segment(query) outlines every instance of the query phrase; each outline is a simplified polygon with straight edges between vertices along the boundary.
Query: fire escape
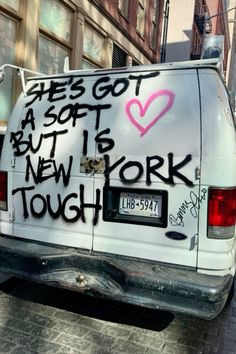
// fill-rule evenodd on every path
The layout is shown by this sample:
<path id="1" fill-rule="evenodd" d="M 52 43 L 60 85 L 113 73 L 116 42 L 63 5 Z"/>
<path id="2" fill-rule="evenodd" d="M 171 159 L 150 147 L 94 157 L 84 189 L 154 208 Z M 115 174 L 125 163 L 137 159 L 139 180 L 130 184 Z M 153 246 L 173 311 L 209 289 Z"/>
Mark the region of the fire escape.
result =
<path id="1" fill-rule="evenodd" d="M 194 14 L 193 33 L 192 39 L 191 54 L 191 60 L 193 60 L 200 59 L 201 55 L 204 37 L 205 34 L 207 34 L 211 33 L 212 29 L 212 24 L 210 20 L 207 20 L 210 16 L 209 10 L 205 0 L 197 0 L 195 4 Z"/>

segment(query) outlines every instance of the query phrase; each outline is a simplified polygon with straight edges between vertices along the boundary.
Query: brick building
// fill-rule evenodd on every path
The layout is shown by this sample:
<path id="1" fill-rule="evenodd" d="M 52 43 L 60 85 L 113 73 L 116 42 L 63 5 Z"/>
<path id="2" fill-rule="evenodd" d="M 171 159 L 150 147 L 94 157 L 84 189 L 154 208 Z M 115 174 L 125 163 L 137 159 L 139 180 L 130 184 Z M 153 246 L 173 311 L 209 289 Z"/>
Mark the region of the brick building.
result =
<path id="1" fill-rule="evenodd" d="M 223 68 L 225 72 L 227 68 L 228 55 L 230 47 L 229 29 L 227 8 L 223 0 L 196 0 L 195 3 L 193 29 L 192 39 L 191 56 L 192 59 L 199 58 L 201 57 L 202 47 L 208 36 L 217 35 L 224 35 L 224 42 L 223 44 L 224 48 L 223 52 L 224 52 Z"/>
<path id="2" fill-rule="evenodd" d="M 170 3 L 170 12 L 168 29 L 167 46 L 167 61 L 174 61 L 194 59 L 200 59 L 204 42 L 208 36 L 217 35 L 224 35 L 224 69 L 226 72 L 228 55 L 230 47 L 230 43 L 227 6 L 225 0 L 190 0 L 186 1 L 182 0 L 172 0 Z"/>
<path id="3" fill-rule="evenodd" d="M 227 86 L 229 91 L 231 104 L 235 108 L 236 74 L 236 28 L 235 24 L 236 16 L 236 0 L 175 0 L 171 0 L 169 11 L 168 26 L 166 52 L 166 61 L 169 62 L 200 59 L 204 52 L 203 48 L 209 40 L 215 36 L 221 36 L 223 44 L 223 52 L 224 56 L 222 69 Z"/>

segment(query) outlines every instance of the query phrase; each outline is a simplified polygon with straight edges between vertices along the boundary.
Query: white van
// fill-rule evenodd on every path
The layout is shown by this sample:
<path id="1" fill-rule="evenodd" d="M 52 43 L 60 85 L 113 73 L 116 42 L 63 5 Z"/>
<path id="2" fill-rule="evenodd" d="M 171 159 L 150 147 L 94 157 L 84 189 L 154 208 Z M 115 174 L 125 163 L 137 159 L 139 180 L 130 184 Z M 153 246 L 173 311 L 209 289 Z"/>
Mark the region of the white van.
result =
<path id="1" fill-rule="evenodd" d="M 0 189 L 0 270 L 21 277 L 85 293 L 156 309 L 163 309 L 209 319 L 216 317 L 223 308 L 233 287 L 236 259 L 235 223 L 236 217 L 236 138 L 234 121 L 226 90 L 214 60 L 87 71 L 73 71 L 59 75 L 35 77 L 28 80 L 25 91 L 19 98 L 11 116 L 5 137 L 1 156 Z"/>

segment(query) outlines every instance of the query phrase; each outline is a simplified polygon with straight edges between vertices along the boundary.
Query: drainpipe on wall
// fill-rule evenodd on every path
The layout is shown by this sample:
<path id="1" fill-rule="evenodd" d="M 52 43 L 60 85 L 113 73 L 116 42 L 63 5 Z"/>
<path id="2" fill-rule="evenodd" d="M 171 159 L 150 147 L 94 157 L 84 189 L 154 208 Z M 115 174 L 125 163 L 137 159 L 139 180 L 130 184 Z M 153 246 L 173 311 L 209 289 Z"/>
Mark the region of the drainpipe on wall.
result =
<path id="1" fill-rule="evenodd" d="M 164 63 L 166 58 L 166 53 L 167 35 L 168 28 L 169 14 L 169 0 L 166 0 L 163 15 L 163 25 L 162 40 L 161 45 L 160 62 L 163 63 Z"/>

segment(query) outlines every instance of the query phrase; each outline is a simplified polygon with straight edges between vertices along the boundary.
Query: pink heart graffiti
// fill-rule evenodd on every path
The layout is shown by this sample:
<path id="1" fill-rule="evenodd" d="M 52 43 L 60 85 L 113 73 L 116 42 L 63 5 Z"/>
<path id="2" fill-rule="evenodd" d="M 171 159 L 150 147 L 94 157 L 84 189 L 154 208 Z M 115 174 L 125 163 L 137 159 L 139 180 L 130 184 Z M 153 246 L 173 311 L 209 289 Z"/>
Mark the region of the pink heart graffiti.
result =
<path id="1" fill-rule="evenodd" d="M 172 106 L 174 101 L 175 95 L 172 91 L 168 90 L 161 90 L 154 92 L 148 99 L 144 105 L 143 107 L 142 103 L 137 99 L 135 98 L 127 102 L 126 107 L 126 112 L 130 121 L 141 133 L 141 137 L 147 133 L 164 114 L 168 112 Z M 135 117 L 133 115 L 130 110 L 130 108 L 133 104 L 137 104 L 139 106 L 140 114 L 140 120 L 143 118 L 147 110 L 152 102 L 160 96 L 166 96 L 168 97 L 168 101 L 166 105 L 153 119 L 149 124 L 145 126 L 139 123 Z"/>

